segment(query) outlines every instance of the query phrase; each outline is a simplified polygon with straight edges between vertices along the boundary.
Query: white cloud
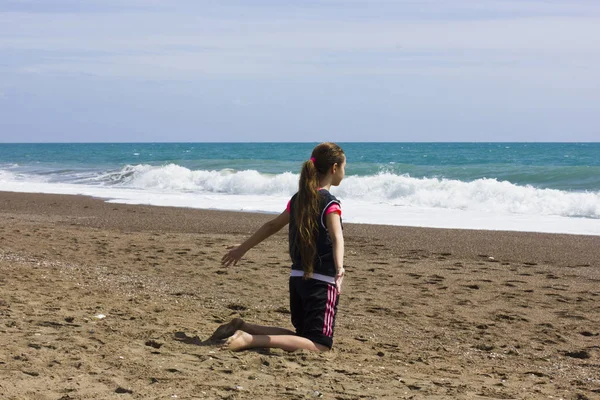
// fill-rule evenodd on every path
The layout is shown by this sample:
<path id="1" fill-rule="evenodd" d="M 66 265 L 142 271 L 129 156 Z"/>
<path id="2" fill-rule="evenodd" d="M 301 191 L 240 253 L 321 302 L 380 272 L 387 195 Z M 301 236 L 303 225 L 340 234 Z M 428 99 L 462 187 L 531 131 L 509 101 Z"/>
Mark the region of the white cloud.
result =
<path id="1" fill-rule="evenodd" d="M 448 20 L 397 21 L 264 19 L 214 19 L 195 15 L 139 13 L 99 14 L 54 14 L 50 17 L 44 14 L 0 13 L 0 50 L 25 50 L 32 54 L 44 52 L 37 62 L 24 64 L 19 68 L 44 74 L 90 74 L 100 76 L 151 79 L 192 79 L 211 75 L 244 77 L 259 76 L 337 75 L 428 74 L 461 78 L 496 76 L 512 79 L 520 74 L 526 79 L 559 81 L 575 74 L 575 82 L 598 77 L 598 73 L 587 67 L 599 64 L 600 32 L 600 18 L 547 17 L 460 21 Z"/>
<path id="2" fill-rule="evenodd" d="M 356 108 L 356 123 L 377 124 L 382 113 L 395 123 L 402 115 L 453 116 L 461 110 L 479 109 L 482 126 L 504 110 L 495 123 L 508 125 L 506 110 L 529 110 L 531 118 L 524 114 L 519 121 L 534 121 L 529 126 L 548 126 L 549 108 L 557 115 L 566 115 L 564 127 L 577 124 L 590 131 L 587 110 L 600 100 L 600 1 L 474 0 L 435 1 L 431 0 L 339 0 L 299 2 L 265 1 L 262 6 L 244 0 L 226 1 L 61 0 L 29 1 L 20 11 L 2 12 L 4 3 L 0 7 L 0 86 L 14 83 L 17 92 L 27 87 L 32 92 L 56 86 L 69 91 L 77 104 L 89 95 L 90 89 L 105 90 L 108 99 L 126 83 L 131 85 L 130 96 L 150 97 L 136 92 L 149 81 L 195 89 L 188 96 L 208 107 L 218 103 L 210 114 L 229 121 L 229 115 L 219 110 L 258 111 L 265 102 L 284 111 L 298 103 L 308 110 L 315 104 L 314 118 L 329 121 L 332 107 L 341 115 L 346 112 L 347 103 Z M 166 103 L 180 108 L 186 105 L 177 91 Z M 159 89 L 153 94 L 167 95 Z M 34 12 L 38 5 L 44 12 Z"/>
<path id="3" fill-rule="evenodd" d="M 335 20 L 313 21 L 294 20 L 260 21 L 241 21 L 234 19 L 216 19 L 174 14 L 167 15 L 145 14 L 54 15 L 50 18 L 43 14 L 0 13 L 0 48 L 17 48 L 86 51 L 160 51 L 166 46 L 202 46 L 233 50 L 239 49 L 340 51 L 406 48 L 447 49 L 488 49 L 562 51 L 596 51 L 600 45 L 600 18 L 548 17 L 463 21 L 351 21 Z"/>

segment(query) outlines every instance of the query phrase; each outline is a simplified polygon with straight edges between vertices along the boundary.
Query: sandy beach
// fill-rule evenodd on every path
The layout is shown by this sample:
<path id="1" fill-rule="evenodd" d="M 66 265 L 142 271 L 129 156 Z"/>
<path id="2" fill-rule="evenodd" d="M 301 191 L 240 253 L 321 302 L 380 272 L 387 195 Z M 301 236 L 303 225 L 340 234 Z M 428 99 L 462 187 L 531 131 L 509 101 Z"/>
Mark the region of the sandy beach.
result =
<path id="1" fill-rule="evenodd" d="M 175 208 L 113 204 L 87 197 L 0 192 L 0 399 L 311 399 L 600 399 L 600 237 L 513 232 L 452 230 L 345 224 L 346 278 L 337 320 L 334 350 L 325 354 L 265 350 L 234 353 L 204 342 L 219 324 L 238 316 L 254 323 L 290 327 L 287 285 L 289 261 L 286 230 L 251 251 L 236 267 L 222 268 L 219 261 L 228 247 L 240 242 L 268 219 L 268 215 Z"/>

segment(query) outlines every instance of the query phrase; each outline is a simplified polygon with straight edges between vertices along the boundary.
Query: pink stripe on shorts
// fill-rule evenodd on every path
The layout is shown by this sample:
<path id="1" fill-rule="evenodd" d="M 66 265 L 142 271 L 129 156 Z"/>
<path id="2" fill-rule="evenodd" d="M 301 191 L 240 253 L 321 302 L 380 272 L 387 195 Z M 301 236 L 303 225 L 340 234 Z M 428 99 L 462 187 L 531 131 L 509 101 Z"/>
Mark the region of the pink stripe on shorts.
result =
<path id="1" fill-rule="evenodd" d="M 333 325 L 335 314 L 335 306 L 337 298 L 337 288 L 332 285 L 328 285 L 328 295 L 326 309 L 325 313 L 323 330 L 323 334 L 330 337 L 333 335 Z"/>

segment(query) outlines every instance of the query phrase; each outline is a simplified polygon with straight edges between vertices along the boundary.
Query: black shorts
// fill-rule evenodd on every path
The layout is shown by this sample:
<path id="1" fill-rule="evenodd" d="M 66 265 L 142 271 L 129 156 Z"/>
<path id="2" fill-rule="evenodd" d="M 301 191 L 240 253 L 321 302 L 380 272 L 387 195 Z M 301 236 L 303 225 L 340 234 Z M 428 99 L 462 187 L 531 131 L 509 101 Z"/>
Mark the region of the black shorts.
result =
<path id="1" fill-rule="evenodd" d="M 290 297 L 290 306 L 292 323 L 296 330 L 296 334 L 306 338 L 314 342 L 325 346 L 331 348 L 333 344 L 333 336 L 338 303 L 339 303 L 339 295 L 335 286 L 326 282 L 314 279 L 304 279 L 301 277 L 290 277 L 289 283 Z"/>

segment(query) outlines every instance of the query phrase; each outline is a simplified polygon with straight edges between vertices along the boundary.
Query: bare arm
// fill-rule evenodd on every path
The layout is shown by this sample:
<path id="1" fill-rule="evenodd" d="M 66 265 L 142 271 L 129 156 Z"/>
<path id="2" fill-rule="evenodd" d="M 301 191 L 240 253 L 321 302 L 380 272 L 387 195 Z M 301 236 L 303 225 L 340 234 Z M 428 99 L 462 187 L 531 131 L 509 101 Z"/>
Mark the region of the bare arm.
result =
<path id="1" fill-rule="evenodd" d="M 344 241 L 341 223 L 341 219 L 339 214 L 335 212 L 331 212 L 326 217 L 326 224 L 332 243 L 334 262 L 336 269 L 336 286 L 339 292 L 341 292 L 341 288 L 345 272 L 343 265 L 344 259 Z"/>
<path id="2" fill-rule="evenodd" d="M 237 263 L 245 253 L 267 238 L 276 233 L 289 223 L 289 214 L 287 210 L 263 225 L 251 236 L 239 246 L 232 249 L 223 256 L 222 261 L 222 265 L 225 266 L 236 265 Z"/>

